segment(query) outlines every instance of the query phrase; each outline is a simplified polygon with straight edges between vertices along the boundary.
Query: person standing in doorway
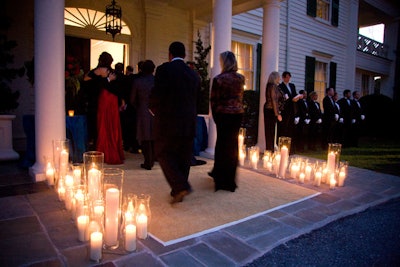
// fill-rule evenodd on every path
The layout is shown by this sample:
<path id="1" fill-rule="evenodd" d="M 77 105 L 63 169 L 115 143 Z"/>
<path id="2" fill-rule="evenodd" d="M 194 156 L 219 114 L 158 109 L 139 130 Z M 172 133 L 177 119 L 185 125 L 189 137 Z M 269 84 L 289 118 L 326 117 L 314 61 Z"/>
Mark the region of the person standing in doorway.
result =
<path id="1" fill-rule="evenodd" d="M 217 131 L 217 135 L 214 159 L 214 165 L 212 171 L 208 174 L 214 179 L 215 187 L 215 191 L 222 190 L 234 192 L 237 188 L 236 179 L 236 173 L 238 161 L 238 136 L 244 111 L 243 104 L 243 99 L 245 80 L 244 76 L 237 72 L 238 68 L 235 55 L 230 51 L 221 52 L 219 59 L 221 68 L 221 73 L 214 78 L 212 83 L 210 100 L 212 115 L 216 125 Z"/>
<path id="2" fill-rule="evenodd" d="M 150 109 L 154 116 L 154 126 L 155 150 L 156 158 L 171 189 L 170 195 L 172 196 L 171 204 L 182 202 L 185 196 L 191 193 L 192 189 L 188 180 L 193 152 L 193 145 L 196 132 L 196 125 L 198 97 L 200 90 L 200 79 L 197 73 L 188 66 L 184 61 L 186 55 L 184 43 L 178 42 L 172 42 L 169 47 L 169 61 L 157 67 L 155 75 L 155 83 L 150 96 Z"/>

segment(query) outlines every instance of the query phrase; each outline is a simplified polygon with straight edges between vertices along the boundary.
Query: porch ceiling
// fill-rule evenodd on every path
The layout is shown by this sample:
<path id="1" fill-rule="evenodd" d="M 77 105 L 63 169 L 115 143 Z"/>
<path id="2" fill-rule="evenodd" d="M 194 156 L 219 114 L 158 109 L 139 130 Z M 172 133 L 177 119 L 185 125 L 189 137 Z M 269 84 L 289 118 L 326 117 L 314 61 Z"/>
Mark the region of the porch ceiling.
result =
<path id="1" fill-rule="evenodd" d="M 212 4 L 213 0 L 184 0 L 186 1 L 178 0 L 160 0 L 166 3 L 171 6 L 182 9 L 189 10 L 193 11 L 196 19 L 204 20 L 210 22 L 212 19 Z M 247 11 L 262 7 L 263 0 L 232 0 L 232 11 L 233 15 L 235 15 Z"/>

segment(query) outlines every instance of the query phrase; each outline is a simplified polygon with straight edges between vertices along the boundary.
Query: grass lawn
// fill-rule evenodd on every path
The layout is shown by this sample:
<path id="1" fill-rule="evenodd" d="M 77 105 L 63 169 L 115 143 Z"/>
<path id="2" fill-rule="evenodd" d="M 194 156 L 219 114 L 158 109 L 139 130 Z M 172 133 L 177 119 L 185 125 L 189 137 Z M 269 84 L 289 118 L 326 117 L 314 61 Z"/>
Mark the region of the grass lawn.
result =
<path id="1" fill-rule="evenodd" d="M 365 137 L 359 140 L 359 147 L 349 148 L 343 148 L 341 153 L 340 160 L 349 162 L 349 166 L 372 170 L 378 172 L 395 175 L 400 177 L 400 138 L 379 138 Z M 302 155 L 314 158 L 327 160 L 327 151 L 322 151 L 305 152 L 300 154 Z"/>

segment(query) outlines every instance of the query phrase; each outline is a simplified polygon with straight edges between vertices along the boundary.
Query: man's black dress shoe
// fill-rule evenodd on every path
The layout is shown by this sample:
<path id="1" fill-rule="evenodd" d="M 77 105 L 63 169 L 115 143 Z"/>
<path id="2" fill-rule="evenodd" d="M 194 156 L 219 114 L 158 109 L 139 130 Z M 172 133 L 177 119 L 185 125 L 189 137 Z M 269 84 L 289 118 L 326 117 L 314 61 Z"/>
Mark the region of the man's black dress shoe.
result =
<path id="1" fill-rule="evenodd" d="M 151 170 L 151 167 L 144 165 L 146 164 L 141 164 L 140 167 L 147 170 Z"/>
<path id="2" fill-rule="evenodd" d="M 173 196 L 172 197 L 172 201 L 171 199 L 170 204 L 174 204 L 180 202 L 182 202 L 185 196 L 186 196 L 191 193 L 189 190 L 184 190 L 182 191 L 177 194 Z"/>

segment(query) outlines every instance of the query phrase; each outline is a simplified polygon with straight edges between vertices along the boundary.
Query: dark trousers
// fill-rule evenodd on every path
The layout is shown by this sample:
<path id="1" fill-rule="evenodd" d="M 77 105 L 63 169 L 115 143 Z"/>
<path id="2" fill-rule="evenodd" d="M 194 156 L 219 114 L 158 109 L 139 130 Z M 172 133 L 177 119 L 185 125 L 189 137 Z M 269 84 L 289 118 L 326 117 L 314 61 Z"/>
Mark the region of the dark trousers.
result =
<path id="1" fill-rule="evenodd" d="M 233 191 L 236 189 L 236 172 L 238 161 L 238 136 L 243 114 L 215 114 L 214 118 L 217 130 L 217 135 L 214 158 L 214 165 L 212 173 L 215 183 L 215 189 L 227 189 Z"/>
<path id="2" fill-rule="evenodd" d="M 193 149 L 193 137 L 173 137 L 163 136 L 156 140 L 155 141 L 154 146 L 157 160 L 161 167 L 164 175 L 171 188 L 171 196 L 174 196 L 180 192 L 186 190 L 191 191 L 191 186 L 188 181 L 189 174 Z"/>
<path id="3" fill-rule="evenodd" d="M 264 107 L 264 120 L 265 138 L 266 148 L 264 149 L 274 152 L 275 146 L 275 125 L 277 120 L 275 116 L 274 111 L 271 109 L 265 109 Z"/>
<path id="4" fill-rule="evenodd" d="M 152 168 L 154 165 L 155 158 L 154 151 L 154 142 L 151 140 L 143 140 L 145 141 L 141 141 L 141 147 L 142 153 L 144 157 L 144 165 L 147 167 Z"/>

